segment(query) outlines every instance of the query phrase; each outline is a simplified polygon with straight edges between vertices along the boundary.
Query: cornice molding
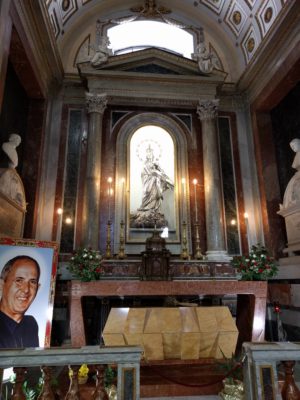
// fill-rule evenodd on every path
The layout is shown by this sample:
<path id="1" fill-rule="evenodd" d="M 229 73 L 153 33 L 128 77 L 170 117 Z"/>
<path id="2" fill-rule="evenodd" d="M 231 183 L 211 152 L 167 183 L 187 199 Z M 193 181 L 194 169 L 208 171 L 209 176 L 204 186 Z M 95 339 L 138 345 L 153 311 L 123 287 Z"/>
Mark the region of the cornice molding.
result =
<path id="1" fill-rule="evenodd" d="M 63 68 L 60 57 L 50 24 L 47 11 L 46 12 L 44 2 L 40 0 L 14 0 L 13 3 L 15 11 L 23 30 L 26 34 L 26 36 L 28 43 L 24 46 L 30 46 L 34 59 L 30 61 L 35 64 L 35 70 L 42 80 L 43 88 L 46 93 L 49 91 L 54 82 L 61 85 L 63 77 Z M 11 14 L 14 21 L 14 13 Z"/>
<path id="2" fill-rule="evenodd" d="M 272 79 L 289 53 L 299 45 L 300 31 L 300 1 L 292 1 L 286 5 L 285 11 L 280 15 L 279 20 L 276 25 L 268 32 L 267 36 L 256 53 L 245 72 L 240 79 L 237 85 L 238 91 L 248 91 L 249 102 L 253 103 L 258 96 Z M 287 67 L 286 72 L 289 72 Z"/>

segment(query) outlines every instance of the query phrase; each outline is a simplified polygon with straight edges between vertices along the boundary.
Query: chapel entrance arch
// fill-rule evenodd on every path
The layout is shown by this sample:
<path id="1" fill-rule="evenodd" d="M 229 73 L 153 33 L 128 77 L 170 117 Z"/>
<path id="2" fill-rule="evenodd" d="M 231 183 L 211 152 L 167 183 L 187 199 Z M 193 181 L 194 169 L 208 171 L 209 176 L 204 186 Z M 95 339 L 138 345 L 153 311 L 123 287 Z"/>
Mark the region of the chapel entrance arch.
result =
<path id="1" fill-rule="evenodd" d="M 167 220 L 169 227 L 169 236 L 166 240 L 168 249 L 174 254 L 180 255 L 181 248 L 182 223 L 186 222 L 186 236 L 190 239 L 189 199 L 188 185 L 182 183 L 183 178 L 188 182 L 187 142 L 185 132 L 175 119 L 165 114 L 148 112 L 136 115 L 128 119 L 119 130 L 116 145 L 116 192 L 115 217 L 114 253 L 118 253 L 120 242 L 120 227 L 121 221 L 125 221 L 125 254 L 139 254 L 145 250 L 145 239 L 151 236 L 154 226 L 147 222 L 147 215 L 155 210 L 146 210 L 147 201 L 143 198 L 143 184 L 142 175 L 147 156 L 157 163 L 159 168 L 168 176 L 170 182 L 162 184 L 169 187 L 163 191 L 163 199 L 157 210 L 157 228 L 163 229 L 163 219 Z M 159 214 L 164 215 L 159 222 Z M 136 216 L 142 218 L 136 220 Z"/>

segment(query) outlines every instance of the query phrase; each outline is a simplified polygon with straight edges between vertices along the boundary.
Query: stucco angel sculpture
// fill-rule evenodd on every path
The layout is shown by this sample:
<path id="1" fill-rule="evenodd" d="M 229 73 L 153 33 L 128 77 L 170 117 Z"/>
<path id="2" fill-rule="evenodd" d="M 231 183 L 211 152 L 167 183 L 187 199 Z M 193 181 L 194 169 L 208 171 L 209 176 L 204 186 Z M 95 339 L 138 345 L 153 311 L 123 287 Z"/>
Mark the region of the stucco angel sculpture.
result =
<path id="1" fill-rule="evenodd" d="M 198 64 L 200 72 L 207 74 L 211 73 L 213 69 L 218 67 L 218 60 L 216 56 L 211 52 L 208 51 L 204 42 L 200 42 L 197 46 L 196 48 L 196 52 L 192 55 L 193 59 L 198 61 Z"/>
<path id="2" fill-rule="evenodd" d="M 90 61 L 92 66 L 95 67 L 99 66 L 106 62 L 107 62 L 109 56 L 112 55 L 112 50 L 107 47 L 111 44 L 110 43 L 109 38 L 106 36 L 101 36 L 100 38 L 100 42 L 97 48 L 96 48 L 94 56 L 92 57 Z"/>

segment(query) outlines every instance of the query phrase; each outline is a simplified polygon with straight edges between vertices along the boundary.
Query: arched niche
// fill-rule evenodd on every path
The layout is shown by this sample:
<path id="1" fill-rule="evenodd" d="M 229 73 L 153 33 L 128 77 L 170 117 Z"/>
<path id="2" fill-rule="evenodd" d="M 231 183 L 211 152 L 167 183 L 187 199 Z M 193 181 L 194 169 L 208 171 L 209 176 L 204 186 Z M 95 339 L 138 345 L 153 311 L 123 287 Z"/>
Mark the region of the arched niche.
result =
<path id="1" fill-rule="evenodd" d="M 189 206 L 189 192 L 188 185 L 182 182 L 183 177 L 187 183 L 189 181 L 188 174 L 187 143 L 185 132 L 179 124 L 171 117 L 164 114 L 150 112 L 146 112 L 134 116 L 126 121 L 120 128 L 117 139 L 116 146 L 115 207 L 115 224 L 114 247 L 114 253 L 118 253 L 120 242 L 120 224 L 122 220 L 125 222 L 125 248 L 126 254 L 139 254 L 145 250 L 145 239 L 153 234 L 151 229 L 131 230 L 129 222 L 130 176 L 130 168 L 135 167 L 129 165 L 130 155 L 130 142 L 132 137 L 137 130 L 145 126 L 150 125 L 159 127 L 166 131 L 172 139 L 174 144 L 174 161 L 175 165 L 174 178 L 174 186 L 175 206 L 174 215 L 176 215 L 175 230 L 170 237 L 166 239 L 168 249 L 174 254 L 181 254 L 182 223 L 186 222 L 187 226 L 186 233 L 188 240 L 191 236 L 190 229 Z M 187 241 L 191 244 L 191 239 Z M 167 158 L 167 150 L 165 155 Z"/>

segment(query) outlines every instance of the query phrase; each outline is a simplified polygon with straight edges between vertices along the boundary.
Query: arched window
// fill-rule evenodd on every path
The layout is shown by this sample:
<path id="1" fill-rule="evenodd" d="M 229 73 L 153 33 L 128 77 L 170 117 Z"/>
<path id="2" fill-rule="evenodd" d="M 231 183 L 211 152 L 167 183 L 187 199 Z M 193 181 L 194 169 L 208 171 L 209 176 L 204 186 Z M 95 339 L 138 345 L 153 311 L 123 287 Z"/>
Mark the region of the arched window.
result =
<path id="1" fill-rule="evenodd" d="M 126 23 L 112 27 L 107 32 L 114 54 L 120 54 L 140 50 L 149 47 L 156 47 L 170 51 L 191 59 L 191 55 L 194 51 L 194 46 L 193 35 L 184 30 L 170 24 L 154 21 L 133 21 L 135 22 Z"/>

